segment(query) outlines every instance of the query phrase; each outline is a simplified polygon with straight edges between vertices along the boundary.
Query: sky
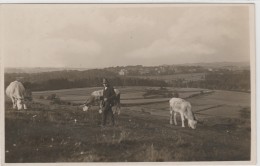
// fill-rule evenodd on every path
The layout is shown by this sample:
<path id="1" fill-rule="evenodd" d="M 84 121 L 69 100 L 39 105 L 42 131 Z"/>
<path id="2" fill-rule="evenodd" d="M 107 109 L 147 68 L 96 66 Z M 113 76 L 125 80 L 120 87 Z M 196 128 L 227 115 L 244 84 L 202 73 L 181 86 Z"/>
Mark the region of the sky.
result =
<path id="1" fill-rule="evenodd" d="M 169 64 L 199 63 L 218 62 L 250 62 L 250 46 L 249 7 L 247 4 L 241 5 L 223 5 L 211 4 L 205 5 L 147 4 L 105 4 L 8 4 L 2 5 L 3 43 L 4 67 L 58 67 L 81 68 L 99 68 L 115 66 L 140 65 L 151 66 Z"/>

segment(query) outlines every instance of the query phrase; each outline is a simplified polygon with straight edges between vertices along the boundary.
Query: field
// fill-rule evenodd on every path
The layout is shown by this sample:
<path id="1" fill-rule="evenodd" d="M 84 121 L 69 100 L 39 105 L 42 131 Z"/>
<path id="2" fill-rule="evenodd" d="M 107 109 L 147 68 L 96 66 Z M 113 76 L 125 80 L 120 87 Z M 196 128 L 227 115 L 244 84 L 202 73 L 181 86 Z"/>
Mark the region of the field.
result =
<path id="1" fill-rule="evenodd" d="M 5 122 L 5 162 L 10 163 L 65 162 L 120 162 L 167 161 L 249 161 L 251 149 L 251 124 L 250 93 L 222 91 L 210 91 L 202 89 L 196 89 L 186 88 L 180 89 L 168 88 L 166 89 L 142 87 L 117 87 L 122 93 L 121 99 L 122 106 L 120 115 L 116 115 L 116 127 L 109 126 L 104 128 L 100 128 L 101 116 L 97 111 L 97 106 L 87 112 L 83 112 L 79 105 L 84 102 L 90 93 L 95 90 L 100 89 L 100 87 L 89 88 L 36 92 L 33 93 L 33 101 L 29 103 L 29 109 L 21 111 L 12 110 L 10 100 L 6 99 Z M 177 90 L 180 96 L 191 102 L 193 111 L 199 122 L 195 130 L 188 128 L 186 123 L 186 128 L 181 127 L 180 117 L 177 117 L 178 125 L 176 126 L 169 124 L 169 106 L 168 101 L 170 98 L 168 94 Z M 55 93 L 64 102 L 60 104 L 53 103 L 43 98 Z"/>
<path id="2" fill-rule="evenodd" d="M 205 76 L 205 73 L 186 73 L 184 74 L 180 74 L 166 75 L 150 76 L 132 76 L 130 77 L 139 78 L 145 78 L 158 80 L 175 81 L 181 79 L 185 80 L 186 81 L 195 81 L 204 80 Z"/>

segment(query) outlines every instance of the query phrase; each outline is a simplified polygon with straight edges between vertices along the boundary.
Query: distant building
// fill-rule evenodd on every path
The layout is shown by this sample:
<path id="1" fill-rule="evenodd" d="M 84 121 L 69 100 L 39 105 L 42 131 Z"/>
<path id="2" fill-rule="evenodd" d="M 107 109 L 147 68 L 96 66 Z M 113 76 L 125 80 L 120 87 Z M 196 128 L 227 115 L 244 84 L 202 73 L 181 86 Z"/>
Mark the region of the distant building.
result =
<path id="1" fill-rule="evenodd" d="M 181 70 L 177 68 L 175 68 L 174 71 L 174 73 L 181 73 Z"/>
<path id="2" fill-rule="evenodd" d="M 145 75 L 150 73 L 150 70 L 146 68 L 142 68 L 144 69 L 139 70 L 139 72 L 141 75 Z"/>
<path id="3" fill-rule="evenodd" d="M 197 69 L 189 69 L 189 72 L 197 72 Z"/>
<path id="4" fill-rule="evenodd" d="M 128 74 L 128 71 L 125 69 L 121 69 L 118 74 L 122 76 L 124 76 Z"/>

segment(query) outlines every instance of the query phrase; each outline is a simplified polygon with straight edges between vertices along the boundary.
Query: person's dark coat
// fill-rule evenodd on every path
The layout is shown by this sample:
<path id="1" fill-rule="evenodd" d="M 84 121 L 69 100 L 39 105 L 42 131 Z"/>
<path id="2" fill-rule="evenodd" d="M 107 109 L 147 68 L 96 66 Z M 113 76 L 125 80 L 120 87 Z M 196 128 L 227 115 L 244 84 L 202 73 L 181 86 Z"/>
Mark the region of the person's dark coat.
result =
<path id="1" fill-rule="evenodd" d="M 116 96 L 114 89 L 111 85 L 110 87 L 107 83 L 108 86 L 107 87 L 103 89 L 103 101 L 102 105 L 103 115 L 102 125 L 105 126 L 106 124 L 107 115 L 110 114 L 111 114 L 112 125 L 116 124 L 115 123 L 114 120 L 114 116 L 112 111 L 112 107 L 114 103 L 114 99 Z"/>
<path id="2" fill-rule="evenodd" d="M 108 87 L 103 89 L 103 98 L 104 102 L 106 102 L 110 104 L 111 104 L 112 107 L 113 105 L 114 98 L 116 97 L 116 95 L 113 87 L 109 86 Z"/>

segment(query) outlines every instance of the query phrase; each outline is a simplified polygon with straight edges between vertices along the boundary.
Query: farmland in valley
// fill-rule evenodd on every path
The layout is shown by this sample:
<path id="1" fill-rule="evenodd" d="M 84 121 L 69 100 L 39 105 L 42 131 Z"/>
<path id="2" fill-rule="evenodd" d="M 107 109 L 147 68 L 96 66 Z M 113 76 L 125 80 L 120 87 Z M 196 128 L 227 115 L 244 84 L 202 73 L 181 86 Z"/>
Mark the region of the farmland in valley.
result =
<path id="1" fill-rule="evenodd" d="M 165 75 L 149 76 L 132 76 L 130 77 L 139 78 L 145 78 L 159 80 L 173 81 L 181 79 L 184 80 L 189 81 L 193 81 L 204 80 L 205 76 L 205 73 L 184 73 L 186 74 L 181 74 Z"/>
<path id="2" fill-rule="evenodd" d="M 103 128 L 99 127 L 102 117 L 98 112 L 97 106 L 87 112 L 83 112 L 80 106 L 87 98 L 92 91 L 100 89 L 102 87 L 94 87 L 92 88 L 82 88 L 51 91 L 33 92 L 33 101 L 29 103 L 29 109 L 21 111 L 12 110 L 10 100 L 6 98 L 5 123 L 5 158 L 7 163 L 26 162 L 94 162 L 169 161 L 246 161 L 250 160 L 251 144 L 251 120 L 250 93 L 235 92 L 227 91 L 210 91 L 205 89 L 185 88 L 167 88 L 163 89 L 159 87 L 117 87 L 121 92 L 121 114 L 115 116 L 116 120 L 116 127 L 109 126 Z M 180 97 L 185 98 L 191 103 L 193 112 L 199 121 L 196 130 L 189 129 L 186 121 L 186 128 L 181 127 L 180 116 L 177 117 L 178 125 L 176 126 L 169 124 L 169 94 L 178 92 Z M 64 103 L 58 104 L 44 98 L 52 94 L 56 94 Z"/>

